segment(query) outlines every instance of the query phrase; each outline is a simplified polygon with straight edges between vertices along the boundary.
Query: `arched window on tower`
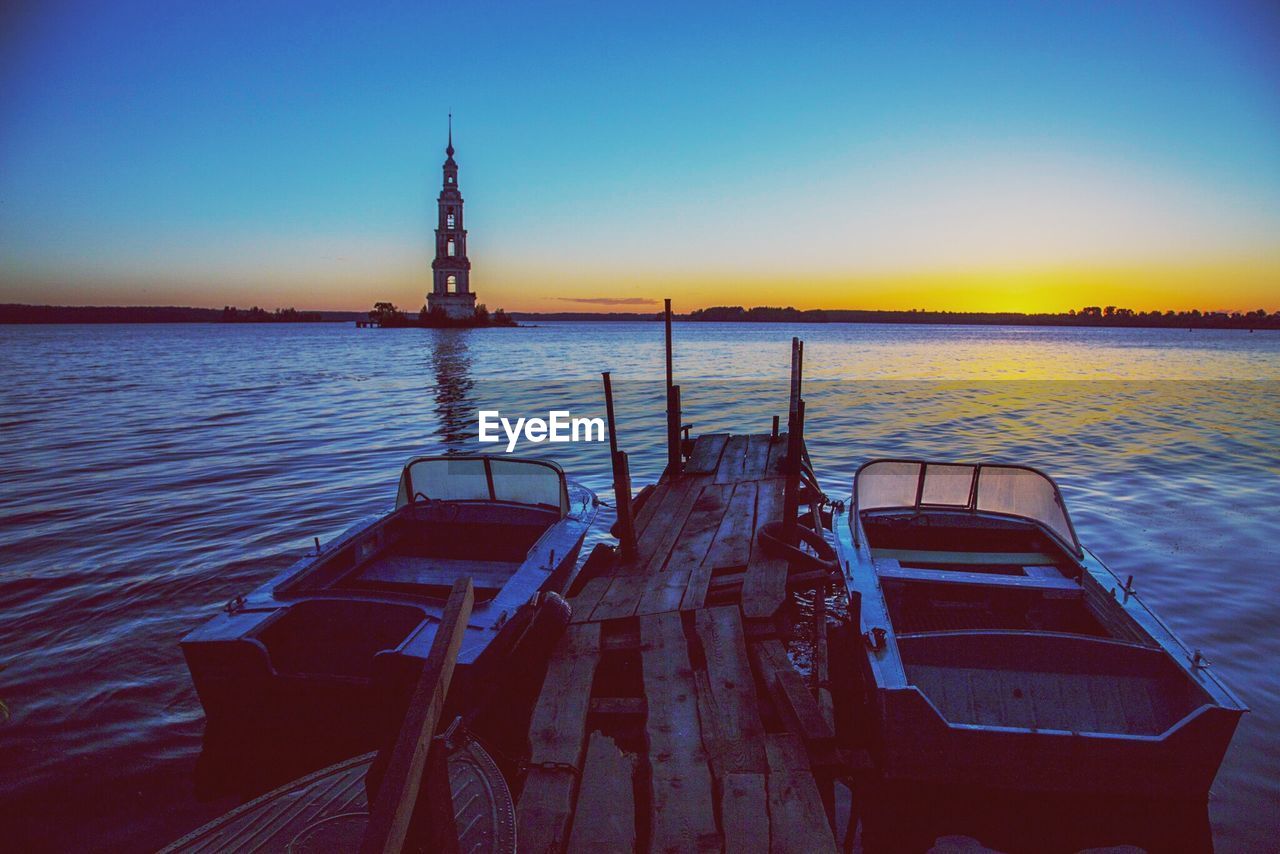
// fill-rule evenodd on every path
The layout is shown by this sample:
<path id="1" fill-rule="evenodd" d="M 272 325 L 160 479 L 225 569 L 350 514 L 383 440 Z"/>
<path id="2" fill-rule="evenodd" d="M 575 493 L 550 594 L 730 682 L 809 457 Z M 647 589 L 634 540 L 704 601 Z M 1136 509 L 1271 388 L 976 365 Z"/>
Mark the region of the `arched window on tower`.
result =
<path id="1" fill-rule="evenodd" d="M 457 279 L 456 275 L 449 275 L 446 279 L 446 293 L 457 293 Z"/>
<path id="2" fill-rule="evenodd" d="M 450 238 L 447 242 L 447 255 L 452 257 L 456 255 L 456 247 L 454 239 Z"/>
<path id="3" fill-rule="evenodd" d="M 450 208 L 446 217 L 446 227 L 451 229 L 455 227 L 455 215 Z"/>

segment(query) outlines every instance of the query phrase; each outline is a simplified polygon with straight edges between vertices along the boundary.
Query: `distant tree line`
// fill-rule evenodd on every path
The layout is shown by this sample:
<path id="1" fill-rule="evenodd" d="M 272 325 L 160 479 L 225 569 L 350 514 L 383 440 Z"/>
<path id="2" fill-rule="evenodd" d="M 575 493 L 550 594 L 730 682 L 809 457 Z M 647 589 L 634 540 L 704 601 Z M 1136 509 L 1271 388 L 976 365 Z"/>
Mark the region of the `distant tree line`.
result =
<path id="1" fill-rule="evenodd" d="M 498 309 L 491 314 L 484 304 L 476 306 L 474 314 L 471 318 L 450 318 L 444 310 L 439 307 L 429 311 L 426 305 L 422 306 L 416 317 L 412 319 L 394 304 L 389 302 L 376 302 L 373 309 L 368 314 L 369 320 L 383 328 L 399 328 L 412 326 L 438 328 L 512 327 L 517 326 L 517 322 L 502 309 Z"/>
<path id="2" fill-rule="evenodd" d="M 685 317 L 689 320 L 715 322 L 792 322 L 815 323 L 841 322 L 941 324 L 1077 326 L 1088 327 L 1107 327 L 1280 329 L 1280 311 L 1269 314 L 1262 308 L 1252 312 L 1151 311 L 1144 312 L 1113 306 L 1087 306 L 1078 311 L 1032 314 L 1009 312 L 994 313 L 933 311 L 811 310 L 802 311 L 794 308 L 723 306 L 696 310 Z"/>
<path id="3" fill-rule="evenodd" d="M 361 315 L 354 312 L 299 312 L 292 308 L 270 312 L 258 308 L 242 311 L 229 306 L 222 309 L 169 306 L 60 306 L 13 304 L 0 304 L 0 323 L 29 324 L 188 323 L 241 322 L 288 322 L 349 321 Z"/>
<path id="4" fill-rule="evenodd" d="M 269 323 L 310 322 L 323 322 L 326 318 L 319 312 L 300 312 L 293 308 L 282 309 L 278 308 L 271 313 L 255 305 L 247 310 L 241 310 L 234 306 L 225 306 L 220 317 L 220 322 L 231 323 Z"/>

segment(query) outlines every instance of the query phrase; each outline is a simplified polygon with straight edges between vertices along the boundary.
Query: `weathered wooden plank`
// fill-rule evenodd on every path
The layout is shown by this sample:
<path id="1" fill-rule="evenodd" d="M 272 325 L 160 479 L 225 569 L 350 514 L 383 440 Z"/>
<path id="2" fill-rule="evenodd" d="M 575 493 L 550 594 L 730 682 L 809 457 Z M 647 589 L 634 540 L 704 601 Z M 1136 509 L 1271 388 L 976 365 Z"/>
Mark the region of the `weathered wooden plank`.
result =
<path id="1" fill-rule="evenodd" d="M 650 812 L 651 852 L 673 851 L 720 850 L 721 840 L 714 821 L 711 777 L 702 740 L 695 685 L 679 612 L 641 616 L 642 658 L 643 676 L 649 711 L 646 722 L 652 788 Z"/>
<path id="2" fill-rule="evenodd" d="M 639 599 L 648 584 L 647 578 L 638 574 L 629 574 L 616 577 L 610 580 L 609 588 L 591 613 L 590 620 L 595 621 L 624 618 L 633 615 Z"/>
<path id="3" fill-rule="evenodd" d="M 681 603 L 681 608 L 688 610 L 696 609 L 703 605 L 712 573 L 716 567 L 744 564 L 748 561 L 751 547 L 751 534 L 754 515 L 755 483 L 741 483 L 733 486 L 726 485 L 708 486 L 708 490 L 718 488 L 722 490 L 721 496 L 728 496 L 727 505 L 699 564 L 692 568 L 688 578 L 688 584 Z"/>
<path id="4" fill-rule="evenodd" d="M 401 851 L 404 847 L 433 739 L 450 685 L 458 652 L 472 609 L 474 593 L 470 577 L 455 580 L 417 685 L 412 695 L 370 811 L 371 815 L 360 848 L 362 854 Z"/>
<path id="5" fill-rule="evenodd" d="M 733 494 L 733 487 L 729 484 L 708 484 L 685 525 L 685 530 L 667 562 L 667 569 L 678 568 L 685 572 L 685 586 L 681 590 L 681 609 L 700 608 L 707 593 L 707 586 L 713 567 L 707 561 L 707 555 L 714 542 Z"/>
<path id="6" fill-rule="evenodd" d="M 595 697 L 590 700 L 590 711 L 594 714 L 619 715 L 644 715 L 648 708 L 644 697 Z"/>
<path id="7" fill-rule="evenodd" d="M 610 737 L 595 732 L 590 738 L 568 848 L 570 852 L 631 852 L 636 846 L 633 781 L 633 761 L 622 753 Z"/>
<path id="8" fill-rule="evenodd" d="M 767 434 L 749 435 L 742 476 L 746 479 L 755 480 L 765 477 L 772 443 L 771 436 Z"/>
<path id="9" fill-rule="evenodd" d="M 782 606 L 786 598 L 787 566 L 786 560 L 769 556 L 760 548 L 753 548 L 749 560 L 742 595 L 742 611 L 747 618 L 767 618 L 773 616 Z M 784 481 L 775 479 L 759 482 L 756 497 L 755 531 L 768 522 L 781 519 Z"/>
<path id="10" fill-rule="evenodd" d="M 593 622 L 568 627 L 555 648 L 530 723 L 531 762 L 535 763 L 554 762 L 580 767 L 584 738 L 583 727 L 587 713 L 595 669 L 599 659 L 600 626 Z"/>
<path id="11" fill-rule="evenodd" d="M 574 811 L 574 800 L 578 784 L 576 772 L 571 769 L 533 767 L 527 774 L 517 810 L 517 836 L 521 851 L 558 852 L 563 850 L 567 841 L 570 822 Z"/>
<path id="12" fill-rule="evenodd" d="M 774 670 L 772 691 L 776 704 L 798 734 L 809 742 L 828 742 L 834 740 L 835 734 L 828 722 L 818 701 L 805 685 L 803 677 L 792 667 Z"/>
<path id="13" fill-rule="evenodd" d="M 697 706 L 701 729 L 702 742 L 713 776 L 718 780 L 722 779 L 725 772 L 723 766 L 718 763 L 724 752 L 721 745 L 724 735 L 714 722 L 717 716 L 714 697 L 708 674 L 703 670 L 695 670 L 693 674 Z"/>
<path id="14" fill-rule="evenodd" d="M 716 732 L 715 749 L 718 754 L 712 765 L 726 772 L 766 772 L 768 767 L 764 741 L 764 728 L 760 717 L 754 683 L 738 607 L 728 606 L 699 610 L 695 615 L 696 628 L 705 654 L 713 717 L 709 720 L 704 716 L 702 726 L 705 733 L 711 727 Z"/>
<path id="15" fill-rule="evenodd" d="M 578 594 L 569 600 L 572 616 L 571 621 L 575 623 L 584 622 L 590 619 L 592 612 L 606 593 L 612 580 L 610 577 L 603 576 L 589 579 Z"/>
<path id="16" fill-rule="evenodd" d="M 721 811 L 726 852 L 747 852 L 763 850 L 770 837 L 770 822 L 765 774 L 736 772 L 726 774 L 722 781 Z"/>
<path id="17" fill-rule="evenodd" d="M 770 772 L 785 770 L 802 771 L 808 771 L 811 767 L 807 750 L 799 737 L 792 733 L 771 733 L 766 735 L 766 748 Z"/>
<path id="18" fill-rule="evenodd" d="M 669 481 L 662 481 L 655 485 L 638 512 L 635 515 L 635 528 L 637 537 L 642 536 L 655 515 L 671 485 Z"/>
<path id="19" fill-rule="evenodd" d="M 577 775 L 572 769 L 581 768 L 585 738 L 585 725 L 594 675 L 600 654 L 600 627 L 597 622 L 569 625 L 553 652 L 545 679 L 531 718 L 529 735 L 532 763 L 563 763 L 567 768 L 534 768 L 526 779 L 518 807 L 518 831 L 522 847 L 528 850 L 561 850 L 566 839 L 577 783 Z"/>
<path id="20" fill-rule="evenodd" d="M 781 478 L 785 476 L 786 453 L 788 445 L 788 432 L 781 432 L 779 437 L 771 442 L 768 462 L 766 468 L 765 477 L 772 478 Z"/>
<path id="21" fill-rule="evenodd" d="M 679 609 L 691 576 L 702 563 L 719 527 L 732 493 L 732 487 L 727 485 L 708 484 L 703 487 L 669 556 L 664 570 L 650 575 L 649 587 L 644 593 L 636 610 L 636 614 L 658 613 L 662 611 Z"/>
<path id="22" fill-rule="evenodd" d="M 683 478 L 669 490 L 657 515 L 650 524 L 640 542 L 636 565 L 641 573 L 658 571 L 663 567 L 701 492 L 701 479 Z"/>
<path id="23" fill-rule="evenodd" d="M 636 559 L 618 565 L 619 572 L 591 613 L 591 620 L 597 621 L 627 617 L 635 614 L 641 598 L 653 582 L 646 575 L 660 571 L 677 539 L 701 491 L 700 483 L 696 479 L 683 478 L 649 501 L 658 501 L 653 517 L 640 538 Z"/>
<path id="24" fill-rule="evenodd" d="M 748 442 L 748 437 L 744 435 L 731 435 L 728 440 L 716 471 L 715 482 L 720 483 L 736 483 L 742 480 L 742 476 Z"/>
<path id="25" fill-rule="evenodd" d="M 729 504 L 704 561 L 713 569 L 724 567 L 747 565 L 751 552 L 757 494 L 757 484 L 752 481 L 735 484 Z"/>
<path id="26" fill-rule="evenodd" d="M 728 434 L 704 434 L 695 440 L 693 452 L 686 462 L 684 470 L 685 475 L 710 474 L 715 472 L 726 444 L 729 438 Z"/>
<path id="27" fill-rule="evenodd" d="M 793 734 L 768 734 L 766 743 L 770 766 L 767 782 L 770 822 L 770 852 L 835 852 L 836 844 L 819 791 L 811 771 L 803 745 Z"/>
<path id="28" fill-rule="evenodd" d="M 766 640 L 751 645 L 750 649 L 761 678 L 767 687 L 777 709 L 792 731 L 810 742 L 826 743 L 834 740 L 834 731 L 828 723 L 819 703 L 806 685 L 803 678 L 790 662 L 783 644 L 778 640 Z"/>
<path id="29" fill-rule="evenodd" d="M 763 680 L 767 684 L 771 673 L 784 668 L 793 668 L 782 641 L 775 638 L 763 640 L 752 644 L 750 649 Z"/>

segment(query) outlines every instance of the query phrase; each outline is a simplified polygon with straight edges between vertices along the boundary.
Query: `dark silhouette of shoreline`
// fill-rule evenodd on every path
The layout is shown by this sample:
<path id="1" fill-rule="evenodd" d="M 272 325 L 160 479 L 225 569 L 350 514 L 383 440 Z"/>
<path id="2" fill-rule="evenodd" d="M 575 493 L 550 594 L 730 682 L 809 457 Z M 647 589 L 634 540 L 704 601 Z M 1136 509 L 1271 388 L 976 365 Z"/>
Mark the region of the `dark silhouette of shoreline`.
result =
<path id="1" fill-rule="evenodd" d="M 350 322 L 365 315 L 360 312 L 312 311 L 299 311 L 292 308 L 269 311 L 260 308 L 240 309 L 232 306 L 216 309 L 170 306 L 56 306 L 46 305 L 0 304 L 0 323 L 13 324 L 149 323 L 220 323 L 225 322 L 248 323 L 343 322 Z"/>
<path id="2" fill-rule="evenodd" d="M 780 322 L 821 323 L 842 322 L 894 324 L 996 325 L 1107 327 L 1266 329 L 1280 329 L 1280 311 L 1268 314 L 1262 309 L 1245 313 L 1237 312 L 1165 311 L 1137 312 L 1127 308 L 1088 306 L 1077 312 L 1031 314 L 1010 312 L 998 313 L 935 311 L 808 310 L 801 311 L 794 308 L 756 307 L 749 309 L 734 305 L 696 310 L 680 319 L 705 322 Z"/>
<path id="3" fill-rule="evenodd" d="M 675 320 L 698 322 L 753 322 L 901 324 L 1226 329 L 1280 329 L 1280 311 L 1267 314 L 1264 310 L 1242 313 L 1188 311 L 1140 312 L 1114 307 L 1087 307 L 1077 312 L 1036 314 L 929 311 L 799 310 L 795 308 L 720 306 L 675 316 Z M 274 310 L 225 308 L 217 309 L 165 306 L 98 307 L 0 304 L 0 324 L 295 322 L 351 322 L 368 320 L 371 312 Z M 512 321 L 561 321 L 628 322 L 662 320 L 661 313 L 593 312 L 509 312 L 504 316 Z M 405 325 L 418 325 L 405 317 Z"/>

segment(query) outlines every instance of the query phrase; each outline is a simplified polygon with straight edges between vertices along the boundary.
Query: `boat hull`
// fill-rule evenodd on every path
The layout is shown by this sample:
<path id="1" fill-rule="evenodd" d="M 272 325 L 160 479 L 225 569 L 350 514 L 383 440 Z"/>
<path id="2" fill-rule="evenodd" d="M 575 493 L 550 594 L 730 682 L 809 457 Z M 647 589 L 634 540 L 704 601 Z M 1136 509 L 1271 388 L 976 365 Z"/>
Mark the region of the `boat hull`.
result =
<path id="1" fill-rule="evenodd" d="M 1029 730 L 952 724 L 943 719 L 931 702 L 916 688 L 875 690 L 874 700 L 879 730 L 880 761 L 885 778 L 896 781 L 1063 793 L 1201 799 L 1207 795 L 1240 718 L 1242 711 L 1209 706 L 1197 710 L 1167 732 L 1153 737 Z"/>

